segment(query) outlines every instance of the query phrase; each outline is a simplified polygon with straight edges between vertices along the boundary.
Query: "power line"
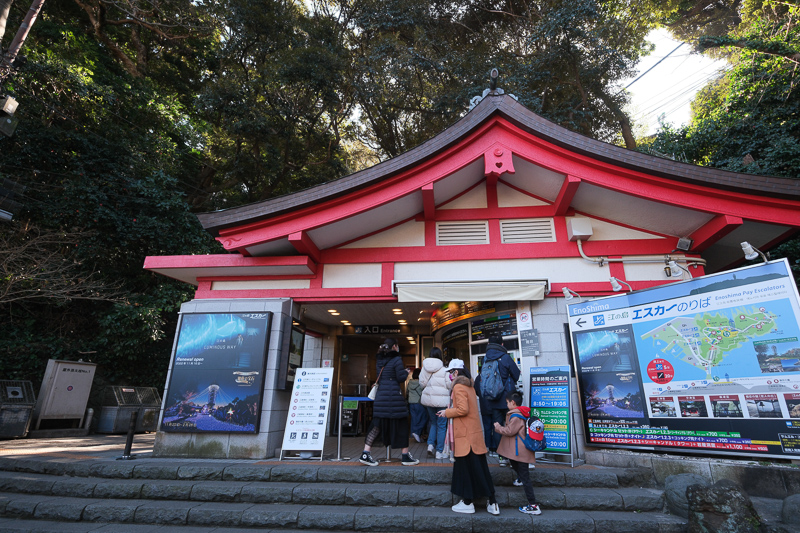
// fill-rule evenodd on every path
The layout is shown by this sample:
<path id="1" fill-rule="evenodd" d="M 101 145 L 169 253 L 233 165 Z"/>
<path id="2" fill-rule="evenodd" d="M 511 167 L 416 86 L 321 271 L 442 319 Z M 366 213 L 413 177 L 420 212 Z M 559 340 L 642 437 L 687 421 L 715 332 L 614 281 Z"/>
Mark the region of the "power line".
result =
<path id="1" fill-rule="evenodd" d="M 673 52 L 677 51 L 677 50 L 686 43 L 681 42 L 678 46 L 662 58 L 655 64 L 648 69 L 648 70 L 641 74 L 618 92 L 617 94 L 619 94 L 628 88 L 652 70 L 663 61 L 669 57 Z"/>

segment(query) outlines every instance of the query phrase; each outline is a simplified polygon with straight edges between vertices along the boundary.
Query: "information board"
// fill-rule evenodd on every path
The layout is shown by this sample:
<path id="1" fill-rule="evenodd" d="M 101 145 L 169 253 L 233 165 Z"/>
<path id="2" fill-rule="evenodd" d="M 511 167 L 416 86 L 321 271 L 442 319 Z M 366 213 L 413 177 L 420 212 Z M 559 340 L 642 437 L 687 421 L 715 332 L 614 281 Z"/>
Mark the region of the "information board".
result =
<path id="1" fill-rule="evenodd" d="M 319 451 L 319 459 L 322 455 L 332 395 L 332 388 L 333 368 L 302 368 L 297 370 L 288 412 L 281 453 L 281 459 L 285 457 L 288 452 L 297 451 Z"/>
<path id="2" fill-rule="evenodd" d="M 547 443 L 546 453 L 571 455 L 570 398 L 569 366 L 557 366 L 555 367 L 531 367 L 530 372 L 530 400 L 531 414 L 540 418 L 544 424 L 545 436 Z"/>
<path id="3" fill-rule="evenodd" d="M 218 432 L 258 433 L 264 384 L 265 352 L 269 337 L 271 313 L 256 313 L 202 313 L 182 315 L 166 398 L 165 408 L 160 430 L 167 432 L 207 433 Z"/>
<path id="4" fill-rule="evenodd" d="M 433 314 L 431 318 L 431 330 L 434 331 L 440 328 L 463 319 L 494 312 L 495 308 L 494 302 L 448 302 L 441 305 Z"/>
<path id="5" fill-rule="evenodd" d="M 698 449 L 704 452 L 799 457 L 796 444 L 800 436 L 800 310 L 796 286 L 787 261 L 780 260 L 617 296 L 569 305 L 569 327 L 587 438 L 589 444 L 631 447 Z"/>
<path id="6" fill-rule="evenodd" d="M 488 340 L 490 336 L 497 335 L 502 337 L 507 336 L 517 335 L 516 313 L 509 313 L 483 319 L 473 320 L 471 323 L 471 328 L 472 342 L 483 340 Z"/>
<path id="7" fill-rule="evenodd" d="M 520 336 L 520 348 L 522 357 L 526 357 L 539 356 L 540 354 L 539 332 L 535 329 L 531 329 L 529 330 L 520 330 L 519 334 Z"/>

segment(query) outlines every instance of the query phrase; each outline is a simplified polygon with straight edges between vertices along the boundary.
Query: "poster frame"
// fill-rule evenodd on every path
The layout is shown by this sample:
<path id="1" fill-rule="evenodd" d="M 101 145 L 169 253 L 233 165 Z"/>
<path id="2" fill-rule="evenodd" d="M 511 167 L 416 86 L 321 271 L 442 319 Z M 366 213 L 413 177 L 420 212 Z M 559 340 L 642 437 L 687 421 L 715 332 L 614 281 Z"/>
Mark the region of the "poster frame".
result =
<path id="1" fill-rule="evenodd" d="M 631 310 L 639 306 L 683 298 L 688 294 L 697 294 L 703 291 L 691 293 L 685 287 L 681 293 L 681 285 L 702 282 L 696 286 L 703 288 L 714 283 L 714 277 L 724 281 L 726 276 L 736 278 L 737 273 L 783 263 L 785 274 L 780 279 L 786 284 L 781 295 L 774 300 L 786 300 L 795 317 L 799 317 L 800 299 L 790 265 L 785 258 L 668 284 L 676 292 L 669 298 L 646 298 L 649 291 L 664 291 L 665 285 L 568 305 L 568 343 L 571 353 L 571 363 L 575 371 L 585 445 L 599 448 L 613 448 L 646 451 L 671 452 L 760 458 L 797 459 L 798 455 L 784 452 L 783 440 L 778 437 L 779 433 L 790 432 L 800 440 L 800 420 L 789 418 L 765 419 L 763 423 L 770 426 L 765 438 L 750 428 L 761 422 L 760 417 L 755 419 L 748 416 L 735 417 L 732 413 L 725 418 L 703 415 L 702 409 L 696 414 L 691 413 L 679 417 L 653 416 L 650 399 L 658 400 L 659 396 L 645 387 L 643 372 L 648 372 L 636 345 L 634 360 L 644 413 L 643 424 L 635 428 L 644 436 L 639 438 L 643 444 L 592 441 L 592 426 L 597 419 L 588 416 L 584 392 L 586 372 L 582 369 L 576 338 L 577 333 L 592 331 L 592 327 L 578 332 L 573 325 L 578 320 L 590 321 L 597 314 L 609 313 L 609 309 L 582 313 L 573 313 L 573 306 L 593 306 L 597 308 L 611 301 L 610 312 L 618 312 L 624 309 Z M 682 400 L 687 404 L 695 396 L 702 397 L 706 405 L 706 414 L 717 408 L 711 401 L 727 400 L 724 390 L 680 394 L 677 389 L 660 396 L 673 396 L 672 407 L 680 409 Z M 709 313 L 741 307 L 756 306 L 767 299 L 732 305 L 721 304 L 711 309 Z M 749 442 L 744 449 L 722 449 L 713 447 L 715 441 L 724 446 L 734 442 L 725 438 Z M 680 445 L 676 443 L 657 445 L 659 441 L 695 438 L 703 443 L 689 443 Z M 635 294 L 638 298 L 626 305 L 615 305 L 612 299 L 626 299 Z M 739 413 L 747 396 L 757 395 L 760 391 L 755 390 L 748 392 L 741 391 L 736 393 L 742 398 Z M 774 390 L 769 393 L 778 396 L 795 394 L 790 391 Z M 637 334 L 634 330 L 633 323 L 629 323 L 631 338 L 635 339 Z M 788 427 L 779 431 L 777 422 L 786 422 Z M 679 437 L 674 437 L 675 431 L 686 433 Z M 614 438 L 613 430 L 602 428 Z M 743 287 L 751 287 L 757 283 L 737 285 Z M 768 438 L 774 432 L 778 442 Z M 647 381 L 648 387 L 653 388 L 652 382 Z M 609 417 L 619 419 L 626 422 L 622 417 Z M 764 450 L 769 444 L 773 449 Z M 696 417 L 701 423 L 697 423 L 692 417 Z M 601 326 L 594 331 L 604 330 Z M 617 438 L 608 440 L 629 440 Z M 743 376 L 747 379 L 754 379 L 749 376 Z M 774 450 L 780 447 L 780 453 Z"/>
<path id="2" fill-rule="evenodd" d="M 263 405 L 264 391 L 266 380 L 265 374 L 267 365 L 268 353 L 268 347 L 270 342 L 273 313 L 269 311 L 257 312 L 208 312 L 182 313 L 177 328 L 173 352 L 171 356 L 171 368 L 164 397 L 164 410 L 159 421 L 158 431 L 166 433 L 213 434 L 254 435 L 259 433 L 261 420 L 261 409 Z M 259 320 L 264 319 L 263 344 L 259 343 L 257 355 L 260 359 L 258 364 L 251 366 L 251 370 L 244 373 L 257 372 L 257 378 L 253 378 L 257 396 L 257 411 L 254 417 L 252 431 L 218 430 L 201 430 L 196 428 L 192 429 L 188 427 L 180 428 L 166 426 L 167 409 L 171 408 L 173 404 L 167 405 L 174 390 L 173 387 L 177 387 L 176 376 L 191 375 L 191 370 L 182 368 L 176 371 L 181 339 L 189 317 L 216 316 L 221 315 L 241 316 L 258 315 Z M 241 367 L 226 365 L 215 367 L 210 365 L 205 367 L 205 371 L 231 371 Z M 235 348 L 233 352 L 227 352 L 228 355 L 236 354 L 238 357 L 240 350 Z M 242 378 L 249 379 L 250 375 Z M 206 351 L 202 350 L 198 355 Z"/>
<path id="3" fill-rule="evenodd" d="M 570 367 L 567 365 L 557 365 L 559 366 L 536 367 L 531 367 L 528 374 L 529 404 L 532 417 L 537 409 L 547 409 L 563 411 L 563 415 L 555 415 L 564 417 L 566 428 L 566 439 L 567 445 L 566 449 L 551 449 L 549 446 L 541 452 L 537 452 L 537 460 L 544 463 L 557 462 L 539 458 L 538 455 L 548 455 L 569 456 L 571 466 L 574 466 L 575 442 L 572 415 L 572 390 Z M 533 391 L 534 387 L 551 387 L 553 383 L 543 382 L 535 386 L 532 377 L 536 375 L 546 376 L 548 373 L 559 372 L 565 376 L 564 383 L 566 387 L 566 394 L 564 398 L 565 405 L 539 406 L 533 407 Z M 544 418 L 540 417 L 545 425 L 545 434 L 547 435 L 549 425 Z"/>

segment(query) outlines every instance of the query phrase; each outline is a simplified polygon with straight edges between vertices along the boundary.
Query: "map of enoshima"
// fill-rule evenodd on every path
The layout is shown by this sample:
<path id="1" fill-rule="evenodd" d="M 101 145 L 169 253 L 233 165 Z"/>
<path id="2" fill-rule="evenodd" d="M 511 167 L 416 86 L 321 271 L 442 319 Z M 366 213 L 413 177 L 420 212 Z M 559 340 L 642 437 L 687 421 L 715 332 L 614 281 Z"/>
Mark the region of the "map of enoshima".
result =
<path id="1" fill-rule="evenodd" d="M 704 313 L 689 317 L 677 317 L 640 336 L 643 340 L 652 339 L 663 354 L 673 356 L 703 371 L 706 379 L 711 380 L 716 376 L 715 369 L 735 350 L 759 337 L 778 332 L 777 325 L 778 315 L 771 312 L 765 306 L 719 310 L 714 313 Z"/>

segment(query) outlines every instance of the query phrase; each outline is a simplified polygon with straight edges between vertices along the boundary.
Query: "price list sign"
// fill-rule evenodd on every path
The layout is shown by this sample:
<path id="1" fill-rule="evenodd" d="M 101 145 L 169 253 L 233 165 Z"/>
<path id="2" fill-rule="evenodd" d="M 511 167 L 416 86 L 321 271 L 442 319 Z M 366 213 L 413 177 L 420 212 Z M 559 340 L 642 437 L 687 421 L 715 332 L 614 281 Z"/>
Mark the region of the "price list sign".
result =
<path id="1" fill-rule="evenodd" d="M 546 453 L 561 454 L 571 454 L 570 419 L 570 393 L 569 366 L 558 366 L 556 367 L 531 367 L 530 372 L 530 386 L 531 414 L 540 418 L 544 425 L 547 444 Z"/>

